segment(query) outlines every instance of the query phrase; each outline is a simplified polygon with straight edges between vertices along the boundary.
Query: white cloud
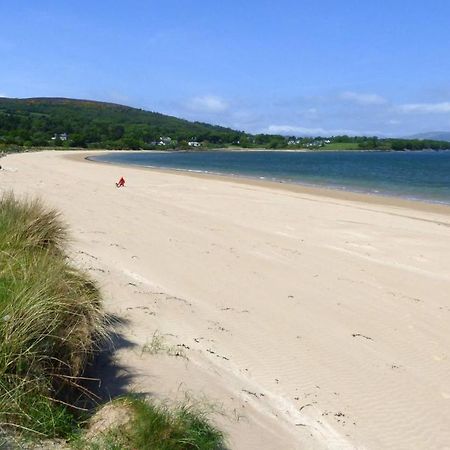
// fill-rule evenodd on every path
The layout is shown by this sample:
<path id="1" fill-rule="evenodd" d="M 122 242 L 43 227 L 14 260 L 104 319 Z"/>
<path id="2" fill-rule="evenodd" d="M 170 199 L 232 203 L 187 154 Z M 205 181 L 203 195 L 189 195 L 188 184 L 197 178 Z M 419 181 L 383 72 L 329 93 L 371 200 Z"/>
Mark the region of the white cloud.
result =
<path id="1" fill-rule="evenodd" d="M 414 103 L 399 105 L 398 108 L 401 112 L 408 113 L 436 113 L 440 114 L 445 113 L 450 113 L 450 102 L 441 102 L 439 103 Z"/>
<path id="2" fill-rule="evenodd" d="M 368 132 L 364 132 L 354 130 L 344 129 L 327 129 L 319 127 L 315 128 L 302 127 L 298 126 L 288 125 L 271 125 L 261 131 L 262 133 L 271 134 L 291 135 L 304 136 L 321 136 L 344 135 L 376 135 L 381 133 Z"/>
<path id="3" fill-rule="evenodd" d="M 387 100 L 383 97 L 377 94 L 369 93 L 358 93 L 350 91 L 347 91 L 340 94 L 339 98 L 343 100 L 352 102 L 357 103 L 363 105 L 379 105 L 387 103 Z"/>
<path id="4" fill-rule="evenodd" d="M 311 135 L 315 135 L 326 134 L 326 131 L 322 128 L 310 128 L 288 125 L 269 125 L 262 133 L 273 134 L 288 134 Z"/>
<path id="5" fill-rule="evenodd" d="M 188 109 L 196 112 L 217 113 L 225 112 L 230 107 L 226 101 L 219 97 L 211 95 L 201 96 L 195 97 L 189 100 L 186 105 Z"/>

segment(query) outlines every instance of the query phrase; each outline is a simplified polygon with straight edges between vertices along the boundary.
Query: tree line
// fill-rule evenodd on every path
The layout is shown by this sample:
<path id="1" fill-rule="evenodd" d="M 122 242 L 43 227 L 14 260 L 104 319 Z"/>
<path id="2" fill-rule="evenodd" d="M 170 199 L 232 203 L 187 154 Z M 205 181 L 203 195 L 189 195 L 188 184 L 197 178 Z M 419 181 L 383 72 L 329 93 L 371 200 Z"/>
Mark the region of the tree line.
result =
<path id="1" fill-rule="evenodd" d="M 190 149 L 194 140 L 203 149 L 236 146 L 243 148 L 264 148 L 268 149 L 305 148 L 313 150 L 330 149 L 346 149 L 375 150 L 399 150 L 446 149 L 450 147 L 450 143 L 445 141 L 410 139 L 400 139 L 360 136 L 308 137 L 285 136 L 269 134 L 251 134 L 225 127 L 198 122 L 193 122 L 162 114 L 115 104 L 94 101 L 57 98 L 12 99 L 0 98 L 0 150 L 7 148 L 56 147 L 68 147 L 119 149 Z"/>
<path id="2" fill-rule="evenodd" d="M 94 148 L 145 149 L 157 147 L 162 138 L 170 137 L 173 144 L 165 144 L 169 146 L 182 145 L 193 140 L 217 145 L 238 142 L 243 133 L 232 129 L 198 122 L 193 122 L 157 113 L 124 106 L 99 102 L 64 99 L 0 99 L 0 143 L 29 147 L 52 146 Z"/>

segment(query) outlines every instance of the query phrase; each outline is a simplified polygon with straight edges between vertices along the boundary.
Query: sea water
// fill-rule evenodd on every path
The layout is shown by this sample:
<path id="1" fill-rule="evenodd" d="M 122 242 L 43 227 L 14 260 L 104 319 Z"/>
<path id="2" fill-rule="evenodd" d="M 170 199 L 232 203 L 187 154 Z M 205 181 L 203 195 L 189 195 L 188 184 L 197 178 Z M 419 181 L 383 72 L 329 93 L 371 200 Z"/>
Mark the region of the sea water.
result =
<path id="1" fill-rule="evenodd" d="M 142 152 L 128 152 L 111 153 L 90 158 L 104 162 L 174 169 L 207 173 L 221 174 L 321 187 L 399 197 L 436 203 L 450 204 L 450 151 L 379 152 L 375 151 L 303 152 L 263 151 L 254 151 Z"/>

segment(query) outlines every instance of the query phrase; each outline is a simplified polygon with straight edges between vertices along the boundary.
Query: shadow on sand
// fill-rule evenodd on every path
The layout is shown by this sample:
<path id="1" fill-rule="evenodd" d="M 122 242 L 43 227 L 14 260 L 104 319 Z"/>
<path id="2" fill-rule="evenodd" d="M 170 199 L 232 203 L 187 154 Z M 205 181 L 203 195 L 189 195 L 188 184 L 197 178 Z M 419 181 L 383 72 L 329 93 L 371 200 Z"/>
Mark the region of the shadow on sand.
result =
<path id="1" fill-rule="evenodd" d="M 134 343 L 126 339 L 120 330 L 128 324 L 128 320 L 115 316 L 110 315 L 106 318 L 109 325 L 109 339 L 103 345 L 92 361 L 88 365 L 83 376 L 84 379 L 81 385 L 83 391 L 88 392 L 88 398 L 83 398 L 82 404 L 78 403 L 78 406 L 91 410 L 113 399 L 131 393 L 129 388 L 133 381 L 134 375 L 131 369 L 120 364 L 115 356 L 118 351 L 125 349 L 131 350 L 138 346 Z M 148 392 L 137 393 L 133 392 L 133 396 L 145 396 L 149 394 Z"/>

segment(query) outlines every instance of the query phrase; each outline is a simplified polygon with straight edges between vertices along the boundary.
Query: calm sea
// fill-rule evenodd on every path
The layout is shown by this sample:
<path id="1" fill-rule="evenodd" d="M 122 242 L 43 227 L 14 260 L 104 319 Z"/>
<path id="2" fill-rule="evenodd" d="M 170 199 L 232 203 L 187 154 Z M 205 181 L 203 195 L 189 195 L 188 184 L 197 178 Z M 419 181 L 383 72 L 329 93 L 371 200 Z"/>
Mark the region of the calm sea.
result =
<path id="1" fill-rule="evenodd" d="M 92 159 L 105 162 L 185 170 L 199 172 L 231 175 L 315 186 L 327 187 L 336 189 L 400 197 L 436 203 L 450 204 L 450 151 L 396 152 L 334 152 L 312 153 L 265 151 L 239 152 L 215 151 L 213 152 L 119 152 L 93 157 Z"/>

